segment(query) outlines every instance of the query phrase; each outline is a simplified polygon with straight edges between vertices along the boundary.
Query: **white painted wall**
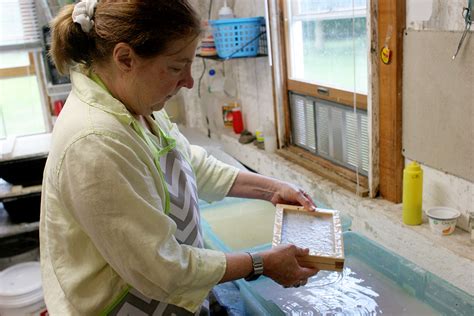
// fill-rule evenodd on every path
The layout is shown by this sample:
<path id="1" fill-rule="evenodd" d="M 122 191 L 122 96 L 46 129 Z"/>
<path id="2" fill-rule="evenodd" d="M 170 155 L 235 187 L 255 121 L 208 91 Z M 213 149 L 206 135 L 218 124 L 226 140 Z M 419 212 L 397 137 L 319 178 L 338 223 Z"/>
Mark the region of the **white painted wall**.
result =
<path id="1" fill-rule="evenodd" d="M 474 183 L 455 176 L 453 176 L 425 165 L 422 166 L 424 172 L 423 195 L 423 209 L 425 210 L 434 206 L 447 206 L 455 208 L 461 211 L 462 215 L 458 222 L 458 226 L 464 229 L 468 229 L 469 212 L 474 212 Z M 465 26 L 462 14 L 463 7 L 467 7 L 467 0 L 407 0 L 407 28 L 412 30 L 447 31 L 455 31 L 459 32 L 463 31 Z M 469 35 L 473 41 L 473 32 L 471 31 Z M 454 54 L 456 47 L 452 47 L 453 53 Z M 474 30 L 472 26 L 470 30 Z M 406 159 L 406 163 L 410 162 Z"/>
<path id="2" fill-rule="evenodd" d="M 224 62 L 207 59 L 196 58 L 193 67 L 193 73 L 195 80 L 195 89 L 184 92 L 186 103 L 186 121 L 188 126 L 204 130 L 206 129 L 205 118 L 203 112 L 203 107 L 199 104 L 204 100 L 204 95 L 207 90 L 208 80 L 209 76 L 207 74 L 208 70 L 212 68 L 224 72 L 226 78 L 231 78 L 236 84 L 237 96 L 241 101 L 242 111 L 245 128 L 254 133 L 257 128 L 262 127 L 264 122 L 269 121 L 274 122 L 272 79 L 271 69 L 269 65 L 267 56 L 260 58 L 255 58 L 233 59 Z M 235 1 L 229 0 L 228 5 L 234 9 L 234 12 L 237 17 L 242 17 L 265 16 L 265 0 L 241 0 Z M 208 18 L 209 6 L 210 1 L 192 0 L 192 2 L 204 18 Z M 223 5 L 223 0 L 212 0 L 211 19 L 216 19 L 218 15 L 218 11 Z M 201 82 L 201 99 L 198 98 L 197 88 L 199 84 L 199 79 L 204 70 L 204 76 Z"/>
<path id="3" fill-rule="evenodd" d="M 426 30 L 449 31 L 460 31 L 464 30 L 464 21 L 462 17 L 462 13 L 463 7 L 467 7 L 468 0 L 407 0 L 407 15 L 406 22 L 407 28 L 415 30 Z"/>

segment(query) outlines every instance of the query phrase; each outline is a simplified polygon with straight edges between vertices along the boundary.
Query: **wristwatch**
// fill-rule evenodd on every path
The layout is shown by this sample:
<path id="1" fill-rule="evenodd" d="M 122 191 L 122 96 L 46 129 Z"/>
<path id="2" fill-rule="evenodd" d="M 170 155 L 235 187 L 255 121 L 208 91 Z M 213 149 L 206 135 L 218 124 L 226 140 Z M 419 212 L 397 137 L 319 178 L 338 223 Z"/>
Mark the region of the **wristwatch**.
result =
<path id="1" fill-rule="evenodd" d="M 253 253 L 247 252 L 247 254 L 251 257 L 252 261 L 253 271 L 246 277 L 245 278 L 246 281 L 252 281 L 257 279 L 262 275 L 264 270 L 263 265 L 263 258 L 259 255 L 257 253 Z"/>

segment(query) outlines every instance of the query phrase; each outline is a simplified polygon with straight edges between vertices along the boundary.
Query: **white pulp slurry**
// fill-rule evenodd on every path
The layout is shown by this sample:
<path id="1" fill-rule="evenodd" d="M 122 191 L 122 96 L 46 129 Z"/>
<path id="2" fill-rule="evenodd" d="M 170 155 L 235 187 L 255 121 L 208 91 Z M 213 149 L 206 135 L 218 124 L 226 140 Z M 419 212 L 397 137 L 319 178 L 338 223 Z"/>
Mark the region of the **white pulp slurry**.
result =
<path id="1" fill-rule="evenodd" d="M 296 288 L 285 288 L 266 278 L 254 283 L 252 286 L 264 299 L 275 303 L 286 315 L 400 315 L 437 315 L 438 313 L 424 303 L 411 296 L 394 282 L 379 272 L 373 269 L 358 259 L 351 257 L 346 261 L 346 267 L 343 272 L 320 271 L 315 277 L 310 278 L 307 286 Z"/>
<path id="2" fill-rule="evenodd" d="M 331 216 L 318 216 L 308 215 L 304 213 L 292 212 L 288 212 L 283 218 L 281 241 L 282 244 L 293 244 L 303 248 L 309 248 L 310 250 L 318 253 L 332 255 L 335 251 L 333 224 Z"/>

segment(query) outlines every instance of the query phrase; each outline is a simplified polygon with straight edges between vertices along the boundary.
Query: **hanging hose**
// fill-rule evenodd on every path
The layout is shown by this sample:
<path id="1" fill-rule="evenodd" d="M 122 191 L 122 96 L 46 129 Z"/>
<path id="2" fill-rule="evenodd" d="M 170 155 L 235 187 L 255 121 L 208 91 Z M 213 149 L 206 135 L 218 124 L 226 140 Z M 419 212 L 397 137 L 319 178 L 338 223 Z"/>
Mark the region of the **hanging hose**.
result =
<path id="1" fill-rule="evenodd" d="M 468 31 L 469 31 L 472 23 L 472 0 L 468 0 L 468 6 L 464 8 L 463 9 L 462 15 L 464 19 L 465 23 L 465 26 L 464 31 L 461 38 L 456 51 L 452 58 L 452 60 L 454 60 L 459 52 L 461 48 Z"/>
<path id="2" fill-rule="evenodd" d="M 472 21 L 472 12 L 473 2 L 472 0 L 468 0 L 468 7 L 466 8 L 464 8 L 463 13 L 465 21 L 465 23 L 471 25 Z M 464 11 L 466 11 L 465 15 L 464 16 Z"/>

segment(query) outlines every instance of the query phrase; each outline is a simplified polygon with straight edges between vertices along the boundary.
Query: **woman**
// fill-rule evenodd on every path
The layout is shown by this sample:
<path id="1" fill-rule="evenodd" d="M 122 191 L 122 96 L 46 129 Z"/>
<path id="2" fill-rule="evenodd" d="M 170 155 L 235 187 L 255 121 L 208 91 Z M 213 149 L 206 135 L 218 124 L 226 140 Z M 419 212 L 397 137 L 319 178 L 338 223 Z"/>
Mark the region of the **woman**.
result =
<path id="1" fill-rule="evenodd" d="M 59 71 L 70 74 L 73 88 L 54 128 L 51 148 L 44 175 L 42 208 L 40 228 L 41 242 L 41 259 L 45 299 L 50 315 L 145 314 L 162 315 L 204 313 L 207 294 L 215 284 L 245 277 L 256 278 L 262 273 L 285 286 L 301 286 L 318 270 L 301 267 L 296 260 L 309 252 L 291 245 L 284 245 L 256 254 L 239 253 L 227 254 L 202 248 L 198 197 L 211 201 L 230 196 L 266 199 L 274 203 L 297 203 L 313 210 L 314 204 L 304 192 L 291 185 L 258 175 L 239 171 L 208 156 L 202 148 L 190 145 L 162 110 L 165 102 L 182 88 L 192 89 L 191 64 L 194 57 L 200 31 L 198 18 L 186 0 L 104 1 L 87 0 L 64 8 L 53 21 L 51 55 Z"/>

